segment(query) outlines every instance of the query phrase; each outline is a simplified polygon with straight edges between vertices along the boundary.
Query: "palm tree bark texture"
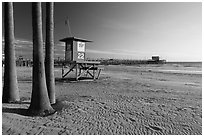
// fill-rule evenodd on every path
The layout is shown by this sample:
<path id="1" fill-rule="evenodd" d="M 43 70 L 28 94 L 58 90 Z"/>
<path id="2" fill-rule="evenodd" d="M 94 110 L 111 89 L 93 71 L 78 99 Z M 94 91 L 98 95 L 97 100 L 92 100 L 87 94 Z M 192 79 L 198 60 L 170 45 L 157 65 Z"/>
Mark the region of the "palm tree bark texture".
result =
<path id="1" fill-rule="evenodd" d="M 33 2 L 32 5 L 32 18 L 33 38 L 33 58 L 32 85 L 32 94 L 31 103 L 29 109 L 29 113 L 31 113 L 33 115 L 38 115 L 43 116 L 51 114 L 55 112 L 55 111 L 51 106 L 48 95 L 46 84 L 45 74 L 45 70 L 43 56 L 43 45 L 42 26 L 42 18 L 41 3 L 39 2 Z"/>
<path id="2" fill-rule="evenodd" d="M 50 101 L 51 104 L 54 104 L 55 102 L 55 85 L 54 68 L 54 3 L 52 2 L 46 2 L 46 41 L 45 48 L 46 46 L 45 62 L 45 66 L 46 82 L 47 86 L 48 94 Z"/>
<path id="3" fill-rule="evenodd" d="M 14 42 L 15 44 L 14 31 L 14 27 L 13 8 L 13 3 L 9 2 L 5 2 L 4 5 L 4 20 L 5 32 L 4 30 L 5 46 L 4 50 L 5 58 L 4 77 L 3 95 L 2 100 L 3 103 L 6 103 L 20 101 L 18 85 L 17 78 L 16 66 L 15 57 L 15 47 Z"/>

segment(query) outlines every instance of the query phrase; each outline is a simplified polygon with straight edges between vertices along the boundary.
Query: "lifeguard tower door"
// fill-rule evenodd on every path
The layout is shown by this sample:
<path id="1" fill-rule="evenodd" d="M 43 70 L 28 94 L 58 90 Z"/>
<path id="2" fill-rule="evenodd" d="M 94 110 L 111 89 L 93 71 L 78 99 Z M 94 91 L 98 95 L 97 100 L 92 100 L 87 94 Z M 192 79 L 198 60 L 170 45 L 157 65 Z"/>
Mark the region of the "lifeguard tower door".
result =
<path id="1" fill-rule="evenodd" d="M 73 41 L 68 41 L 66 42 L 65 55 L 65 60 L 68 61 L 73 61 Z"/>

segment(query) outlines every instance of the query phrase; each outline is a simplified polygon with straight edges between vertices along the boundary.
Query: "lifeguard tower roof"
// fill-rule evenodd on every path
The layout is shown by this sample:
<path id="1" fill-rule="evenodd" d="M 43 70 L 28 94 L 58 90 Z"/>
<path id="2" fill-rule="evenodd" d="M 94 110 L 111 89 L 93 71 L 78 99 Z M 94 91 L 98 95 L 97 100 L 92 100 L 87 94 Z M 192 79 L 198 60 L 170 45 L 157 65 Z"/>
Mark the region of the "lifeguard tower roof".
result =
<path id="1" fill-rule="evenodd" d="M 66 37 L 68 38 L 64 38 L 58 41 L 66 42 L 69 41 L 75 41 L 88 42 L 93 42 L 93 41 L 85 39 L 74 37 Z"/>

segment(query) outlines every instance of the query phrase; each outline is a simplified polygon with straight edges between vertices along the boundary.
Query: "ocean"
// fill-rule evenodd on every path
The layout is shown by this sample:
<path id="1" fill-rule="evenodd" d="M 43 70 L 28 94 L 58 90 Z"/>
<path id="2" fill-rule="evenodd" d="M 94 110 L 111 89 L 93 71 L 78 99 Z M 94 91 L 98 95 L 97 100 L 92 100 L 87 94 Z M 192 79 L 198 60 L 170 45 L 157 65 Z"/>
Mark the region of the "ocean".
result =
<path id="1" fill-rule="evenodd" d="M 175 73 L 190 74 L 198 74 L 202 75 L 202 62 L 168 62 L 165 64 L 161 64 L 149 65 L 150 69 L 153 71 L 159 72 L 170 73 Z"/>

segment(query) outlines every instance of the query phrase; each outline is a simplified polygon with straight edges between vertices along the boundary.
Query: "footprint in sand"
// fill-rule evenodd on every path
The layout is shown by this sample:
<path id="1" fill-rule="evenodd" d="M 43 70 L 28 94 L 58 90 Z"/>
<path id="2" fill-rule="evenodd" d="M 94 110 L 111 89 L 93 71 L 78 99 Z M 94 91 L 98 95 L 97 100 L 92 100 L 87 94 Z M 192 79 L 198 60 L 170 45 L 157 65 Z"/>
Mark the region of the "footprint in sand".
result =
<path id="1" fill-rule="evenodd" d="M 157 131 L 162 131 L 163 130 L 162 127 L 149 125 L 144 127 Z"/>
<path id="2" fill-rule="evenodd" d="M 135 122 L 137 121 L 133 118 L 129 117 L 129 120 L 133 122 Z"/>

